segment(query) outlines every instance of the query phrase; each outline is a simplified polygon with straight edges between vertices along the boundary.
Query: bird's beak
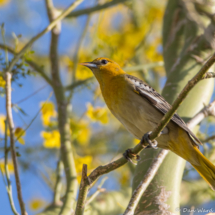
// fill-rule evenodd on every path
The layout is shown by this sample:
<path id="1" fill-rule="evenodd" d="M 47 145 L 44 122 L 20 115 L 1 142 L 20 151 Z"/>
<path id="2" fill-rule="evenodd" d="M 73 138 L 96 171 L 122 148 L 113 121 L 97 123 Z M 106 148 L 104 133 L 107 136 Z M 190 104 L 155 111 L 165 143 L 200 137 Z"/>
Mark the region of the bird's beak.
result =
<path id="1" fill-rule="evenodd" d="M 87 67 L 90 68 L 98 68 L 97 64 L 96 64 L 92 62 L 84 62 L 82 63 L 79 64 Z"/>

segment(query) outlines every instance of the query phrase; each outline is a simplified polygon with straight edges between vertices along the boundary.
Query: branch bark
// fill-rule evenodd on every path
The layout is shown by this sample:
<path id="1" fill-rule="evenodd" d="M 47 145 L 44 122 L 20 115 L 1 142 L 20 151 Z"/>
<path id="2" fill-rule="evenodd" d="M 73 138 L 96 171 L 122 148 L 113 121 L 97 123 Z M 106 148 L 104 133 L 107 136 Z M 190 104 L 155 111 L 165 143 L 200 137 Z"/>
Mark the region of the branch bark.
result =
<path id="1" fill-rule="evenodd" d="M 12 114 L 12 108 L 11 110 L 12 105 L 11 100 L 11 74 L 7 72 L 6 73 L 6 107 L 7 117 L 10 133 L 10 146 L 12 159 L 14 167 L 15 178 L 16 182 L 17 192 L 19 203 L 22 215 L 27 215 L 27 213 L 25 209 L 25 205 L 23 200 L 22 193 L 21 185 L 19 177 L 18 165 L 17 160 L 15 148 L 14 130 L 14 126 Z"/>
<path id="2" fill-rule="evenodd" d="M 120 3 L 123 3 L 129 0 L 113 0 L 113 1 L 102 4 L 101 5 L 99 4 L 93 7 L 88 8 L 75 11 L 70 13 L 66 18 L 72 18 L 88 14 L 88 15 L 98 11 L 100 11 L 116 5 Z"/>
<path id="3" fill-rule="evenodd" d="M 7 120 L 5 120 L 5 138 L 4 155 L 4 166 L 5 172 L 7 183 L 6 187 L 7 191 L 10 204 L 12 211 L 15 215 L 19 215 L 19 214 L 16 209 L 15 206 L 13 199 L 12 191 L 12 187 L 10 179 L 10 175 L 8 167 L 8 151 L 9 153 L 7 146 L 7 140 L 8 142 L 7 135 L 7 128 L 8 130 L 7 124 Z"/>
<path id="4" fill-rule="evenodd" d="M 140 183 L 133 193 L 130 201 L 124 214 L 125 215 L 133 215 L 139 201 L 145 191 L 157 172 L 158 169 L 164 160 L 167 155 L 169 151 L 161 149 L 153 161 L 151 165 L 144 176 L 143 180 Z M 191 129 L 195 127 L 197 125 L 205 118 L 209 116 L 215 116 L 215 101 L 211 102 L 208 106 L 204 108 L 191 119 L 187 124 L 190 130 Z M 210 137 L 212 138 L 208 138 L 204 141 L 206 142 L 210 140 L 215 138 L 215 136 Z"/>
<path id="5" fill-rule="evenodd" d="M 58 16 L 42 31 L 30 40 L 14 57 L 10 63 L 8 69 L 7 67 L 7 72 L 11 72 L 14 66 L 18 61 L 25 53 L 33 44 L 33 43 L 46 33 L 52 30 L 57 24 L 58 23 L 64 18 L 73 10 L 84 0 L 77 0 L 74 2 Z"/>
<path id="6" fill-rule="evenodd" d="M 75 201 L 77 193 L 77 184 L 76 171 L 73 154 L 72 150 L 70 128 L 69 124 L 69 120 L 67 112 L 67 108 L 68 104 L 65 95 L 65 90 L 61 81 L 59 72 L 60 72 L 59 66 L 58 47 L 59 36 L 61 31 L 60 27 L 60 23 L 58 21 L 57 25 L 53 29 L 51 33 L 50 55 L 51 71 L 53 88 L 57 103 L 58 115 L 58 126 L 60 134 L 61 142 L 61 155 L 64 166 L 66 177 L 67 184 L 66 191 L 65 200 L 61 210 L 60 214 L 65 215 L 69 215 L 73 210 L 73 205 Z M 49 19 L 50 23 L 53 23 L 58 13 L 53 5 L 52 0 L 46 0 L 46 6 Z M 76 1 L 75 5 L 76 5 L 82 1 Z M 74 5 L 73 8 L 74 10 Z M 67 11 L 68 13 L 68 8 Z"/>

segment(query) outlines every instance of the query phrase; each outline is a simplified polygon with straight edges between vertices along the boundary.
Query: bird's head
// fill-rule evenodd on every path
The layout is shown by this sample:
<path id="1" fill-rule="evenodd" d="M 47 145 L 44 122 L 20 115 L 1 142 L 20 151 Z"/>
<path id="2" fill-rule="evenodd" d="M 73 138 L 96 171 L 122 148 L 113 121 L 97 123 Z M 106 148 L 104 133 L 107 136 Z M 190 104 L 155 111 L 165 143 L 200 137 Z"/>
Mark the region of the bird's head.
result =
<path id="1" fill-rule="evenodd" d="M 91 62 L 87 62 L 81 63 L 80 64 L 87 67 L 92 70 L 92 71 L 99 82 L 99 83 L 103 85 L 103 84 L 111 79 L 115 76 L 126 73 L 120 68 L 120 67 L 118 64 L 111 60 L 110 59 L 101 57 L 102 58 L 97 58 Z"/>

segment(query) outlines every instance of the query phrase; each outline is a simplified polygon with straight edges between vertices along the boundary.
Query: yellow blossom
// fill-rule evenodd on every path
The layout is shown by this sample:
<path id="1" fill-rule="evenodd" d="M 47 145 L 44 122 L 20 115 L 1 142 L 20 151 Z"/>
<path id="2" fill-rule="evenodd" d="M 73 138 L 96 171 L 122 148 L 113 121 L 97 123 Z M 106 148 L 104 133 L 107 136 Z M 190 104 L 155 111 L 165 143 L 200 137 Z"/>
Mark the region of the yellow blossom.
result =
<path id="1" fill-rule="evenodd" d="M 41 102 L 40 106 L 41 105 L 43 107 L 41 111 L 42 117 L 42 121 L 44 126 L 48 126 L 50 123 L 50 121 L 52 117 L 56 117 L 57 114 L 56 113 L 54 104 L 51 102 Z"/>
<path id="2" fill-rule="evenodd" d="M 76 139 L 80 145 L 84 145 L 86 146 L 89 142 L 90 137 L 91 133 L 91 131 L 89 127 L 89 124 L 83 121 L 79 122 L 78 123 L 72 120 L 70 120 L 70 127 L 72 135 L 72 139 Z"/>
<path id="3" fill-rule="evenodd" d="M 0 87 L 3 88 L 4 88 L 6 83 L 2 76 L 0 76 Z M 1 1 L 2 0 L 0 0 L 0 1 Z"/>
<path id="4" fill-rule="evenodd" d="M 8 164 L 7 167 L 8 165 L 8 169 L 10 174 L 14 173 L 14 168 L 13 164 L 11 160 L 9 160 L 7 164 Z M 5 167 L 4 162 L 1 161 L 0 164 L 0 168 L 3 174 L 5 174 Z"/>
<path id="5" fill-rule="evenodd" d="M 134 139 L 133 142 L 136 146 L 140 141 L 139 139 Z"/>
<path id="6" fill-rule="evenodd" d="M 43 200 L 39 199 L 32 199 L 29 204 L 29 206 L 32 211 L 36 211 L 42 208 L 43 206 L 44 208 L 45 202 Z"/>
<path id="7" fill-rule="evenodd" d="M 105 107 L 97 107 L 95 108 L 91 105 L 93 104 L 88 103 L 87 106 L 87 111 L 86 115 L 93 121 L 97 121 L 103 124 L 104 124 L 108 123 L 108 119 L 107 110 Z"/>
<path id="8" fill-rule="evenodd" d="M 58 130 L 54 130 L 50 132 L 42 131 L 41 134 L 42 138 L 43 136 L 44 141 L 43 145 L 45 146 L 43 147 L 50 148 L 59 148 L 60 146 L 60 134 Z"/>
<path id="9" fill-rule="evenodd" d="M 120 176 L 119 181 L 122 186 L 128 186 L 128 185 L 130 181 L 130 172 L 127 170 L 123 170 L 125 171 L 120 171 Z"/>
<path id="10" fill-rule="evenodd" d="M 0 0 L 0 7 L 3 6 L 4 6 L 10 2 L 9 0 Z"/>
<path id="11" fill-rule="evenodd" d="M 18 126 L 15 130 L 14 134 L 17 139 L 18 137 L 18 142 L 22 144 L 25 144 L 25 140 L 21 137 L 25 136 L 25 132 L 24 129 L 23 129 L 19 127 Z"/>
<path id="12" fill-rule="evenodd" d="M 1 114 L 0 117 L 0 133 L 3 134 L 4 134 L 5 130 L 5 121 L 6 117 L 5 116 Z"/>

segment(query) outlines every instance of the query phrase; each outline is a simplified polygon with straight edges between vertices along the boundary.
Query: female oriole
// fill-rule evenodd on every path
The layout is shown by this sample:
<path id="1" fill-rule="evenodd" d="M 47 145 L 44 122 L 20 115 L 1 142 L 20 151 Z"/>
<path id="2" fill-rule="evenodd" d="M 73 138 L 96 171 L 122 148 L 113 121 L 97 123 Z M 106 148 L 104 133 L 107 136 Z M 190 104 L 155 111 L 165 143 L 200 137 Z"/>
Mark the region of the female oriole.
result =
<path id="1" fill-rule="evenodd" d="M 91 62 L 83 63 L 81 64 L 91 69 L 100 84 L 101 92 L 108 107 L 112 113 L 125 127 L 129 132 L 133 134 L 136 138 L 141 140 L 143 135 L 147 132 L 152 131 L 159 122 L 165 113 L 169 110 L 171 106 L 163 97 L 147 84 L 141 80 L 124 72 L 117 63 L 107 58 L 97 58 Z M 192 164 L 192 165 L 210 186 L 215 191 L 215 166 L 199 151 L 197 143 L 201 143 L 197 137 L 192 133 L 178 114 L 174 114 L 171 120 L 163 131 L 161 136 L 157 138 L 158 142 L 158 147 L 170 150 Z"/>

